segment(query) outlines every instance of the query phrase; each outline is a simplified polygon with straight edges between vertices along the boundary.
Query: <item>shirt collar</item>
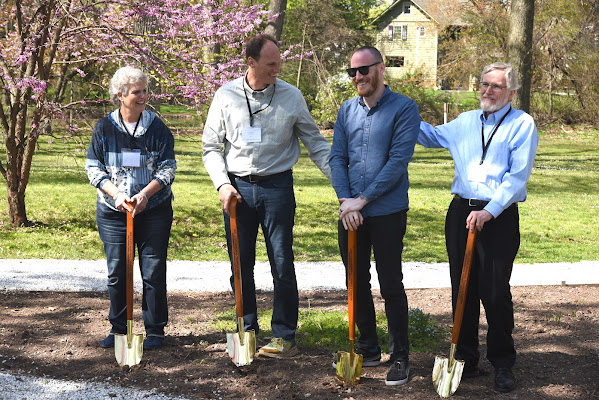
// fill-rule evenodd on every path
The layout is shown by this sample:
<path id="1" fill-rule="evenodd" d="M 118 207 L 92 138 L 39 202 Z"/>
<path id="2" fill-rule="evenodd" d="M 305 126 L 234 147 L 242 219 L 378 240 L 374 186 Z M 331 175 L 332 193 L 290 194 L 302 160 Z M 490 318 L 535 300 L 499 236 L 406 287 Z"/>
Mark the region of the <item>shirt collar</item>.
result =
<path id="1" fill-rule="evenodd" d="M 155 113 L 149 110 L 143 110 L 139 124 L 143 128 L 137 131 L 134 135 L 134 137 L 138 137 L 144 134 L 151 124 L 156 117 Z M 123 132 L 127 132 L 127 131 L 121 122 L 119 115 L 119 108 L 109 114 L 109 118 L 114 125 Z"/>
<path id="2" fill-rule="evenodd" d="M 250 87 L 246 80 L 246 76 L 245 75 L 240 78 L 240 82 L 239 82 L 242 89 L 246 91 L 247 93 L 252 95 L 261 94 L 265 96 L 269 96 L 271 95 L 273 90 L 274 90 L 275 85 L 273 84 L 268 85 L 267 87 L 261 90 L 255 90 Z M 277 80 L 278 82 L 278 77 Z"/>
<path id="3" fill-rule="evenodd" d="M 489 117 L 485 120 L 484 116 L 484 112 L 481 110 L 480 118 L 484 125 L 484 123 L 494 124 L 501 120 L 505 114 L 509 111 L 511 107 L 511 103 L 509 101 L 508 104 L 501 109 L 489 115 Z"/>
<path id="4" fill-rule="evenodd" d="M 372 108 L 374 108 L 378 106 L 380 104 L 388 97 L 391 92 L 391 91 L 388 85 L 385 84 L 385 90 L 382 95 L 377 102 Z M 366 105 L 364 101 L 362 96 L 359 96 L 358 99 L 360 105 L 364 107 L 366 107 Z"/>

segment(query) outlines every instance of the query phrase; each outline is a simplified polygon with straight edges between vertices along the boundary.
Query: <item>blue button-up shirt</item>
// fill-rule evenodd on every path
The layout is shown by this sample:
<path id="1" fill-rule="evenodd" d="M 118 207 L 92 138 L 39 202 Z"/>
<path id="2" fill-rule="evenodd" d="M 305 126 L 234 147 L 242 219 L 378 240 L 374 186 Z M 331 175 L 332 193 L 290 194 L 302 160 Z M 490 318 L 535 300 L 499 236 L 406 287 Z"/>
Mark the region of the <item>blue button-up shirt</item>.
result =
<path id="1" fill-rule="evenodd" d="M 460 114 L 456 119 L 446 124 L 435 127 L 422 121 L 418 143 L 429 148 L 447 148 L 454 159 L 455 174 L 451 192 L 463 198 L 472 198 L 489 201 L 485 209 L 496 217 L 513 203 L 525 201 L 527 195 L 526 185 L 531 173 L 539 139 L 533 118 L 523 111 L 513 109 L 509 104 L 500 110 L 491 114 L 486 120 L 482 110 L 474 110 Z M 483 151 L 481 136 L 481 126 L 484 132 L 484 140 L 486 145 L 493 130 L 509 110 L 507 115 L 493 137 L 482 164 L 480 164 Z"/>
<path id="2" fill-rule="evenodd" d="M 361 97 L 356 97 L 344 102 L 339 111 L 334 129 L 334 135 L 329 164 L 331 168 L 332 184 L 339 198 L 354 198 L 362 195 L 370 201 L 361 211 L 363 217 L 386 215 L 408 209 L 408 164 L 412 156 L 419 131 L 420 118 L 417 104 L 412 100 L 387 88 L 375 106 L 369 109 Z"/>

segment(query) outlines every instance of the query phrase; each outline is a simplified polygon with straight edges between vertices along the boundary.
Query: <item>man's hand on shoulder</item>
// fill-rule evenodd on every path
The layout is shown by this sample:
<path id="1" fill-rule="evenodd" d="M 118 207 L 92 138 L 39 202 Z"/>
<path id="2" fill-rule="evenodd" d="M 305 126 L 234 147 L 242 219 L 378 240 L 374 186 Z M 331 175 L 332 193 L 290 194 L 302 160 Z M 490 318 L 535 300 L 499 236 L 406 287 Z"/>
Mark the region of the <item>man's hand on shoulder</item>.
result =
<path id="1" fill-rule="evenodd" d="M 234 186 L 229 183 L 224 183 L 226 184 L 221 185 L 218 190 L 219 194 L 219 200 L 221 201 L 222 209 L 230 216 L 229 210 L 230 202 L 231 198 L 236 197 L 239 203 L 242 199 L 241 195 L 237 191 Z"/>

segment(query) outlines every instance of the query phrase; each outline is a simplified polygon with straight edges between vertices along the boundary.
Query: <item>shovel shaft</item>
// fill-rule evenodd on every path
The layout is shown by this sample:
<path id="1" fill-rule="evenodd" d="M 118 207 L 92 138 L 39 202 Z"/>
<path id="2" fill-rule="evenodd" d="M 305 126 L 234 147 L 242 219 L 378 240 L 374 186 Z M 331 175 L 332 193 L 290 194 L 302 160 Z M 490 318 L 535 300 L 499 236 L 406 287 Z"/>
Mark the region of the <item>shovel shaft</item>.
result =
<path id="1" fill-rule="evenodd" d="M 467 292 L 474 248 L 477 231 L 475 228 L 473 231 L 469 231 L 463 265 L 462 270 L 457 302 L 455 312 L 451 344 L 457 345 L 460 333 L 464 311 Z"/>
<path id="2" fill-rule="evenodd" d="M 232 255 L 233 261 L 233 272 L 235 293 L 236 305 L 236 314 L 239 322 L 239 318 L 243 318 L 243 306 L 242 293 L 240 255 L 236 214 L 237 198 L 233 197 L 229 208 L 230 218 Z M 244 327 L 242 325 L 238 327 L 239 332 L 242 332 Z"/>
<path id="3" fill-rule="evenodd" d="M 348 268 L 347 272 L 348 286 L 348 315 L 349 327 L 350 353 L 354 353 L 355 327 L 355 315 L 357 300 L 356 286 L 357 282 L 357 234 L 355 230 L 348 230 Z"/>
<path id="4" fill-rule="evenodd" d="M 127 216 L 126 235 L 126 300 L 127 320 L 133 320 L 133 274 L 134 252 L 134 234 L 133 217 L 130 212 L 126 212 Z M 132 208 L 133 208 L 132 202 L 127 204 Z"/>

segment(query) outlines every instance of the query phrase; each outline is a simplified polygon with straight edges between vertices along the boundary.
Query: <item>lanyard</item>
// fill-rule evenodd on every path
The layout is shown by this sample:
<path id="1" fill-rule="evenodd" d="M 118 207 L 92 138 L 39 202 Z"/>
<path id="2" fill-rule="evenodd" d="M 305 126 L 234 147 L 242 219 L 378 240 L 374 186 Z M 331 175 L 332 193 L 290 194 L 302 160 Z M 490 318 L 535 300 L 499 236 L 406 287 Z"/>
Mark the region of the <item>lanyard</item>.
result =
<path id="1" fill-rule="evenodd" d="M 245 90 L 245 78 L 244 76 L 243 83 L 243 89 L 246 101 L 249 114 L 250 118 L 250 127 L 253 126 L 254 116 L 262 111 L 266 110 L 270 105 L 272 102 L 275 93 L 276 85 L 277 84 L 273 84 L 273 92 L 270 99 L 269 103 L 265 107 L 261 108 L 254 112 L 252 112 L 247 94 Z"/>
<path id="2" fill-rule="evenodd" d="M 130 147 L 133 148 L 134 142 L 134 135 L 137 130 L 139 123 L 142 117 L 142 116 L 141 112 L 140 115 L 133 131 L 133 133 L 130 133 L 127 128 L 122 117 L 122 115 L 119 109 L 119 116 L 124 129 L 129 136 L 130 143 Z"/>
<path id="3" fill-rule="evenodd" d="M 479 165 L 482 165 L 486 156 L 486 154 L 492 139 L 493 139 L 494 135 L 506 117 L 510 112 L 512 108 L 511 109 L 511 105 L 509 109 L 504 115 L 499 122 L 492 131 L 486 144 L 485 146 L 484 137 L 484 122 L 482 123 L 481 130 L 481 135 L 482 147 L 483 149 L 481 159 Z"/>

